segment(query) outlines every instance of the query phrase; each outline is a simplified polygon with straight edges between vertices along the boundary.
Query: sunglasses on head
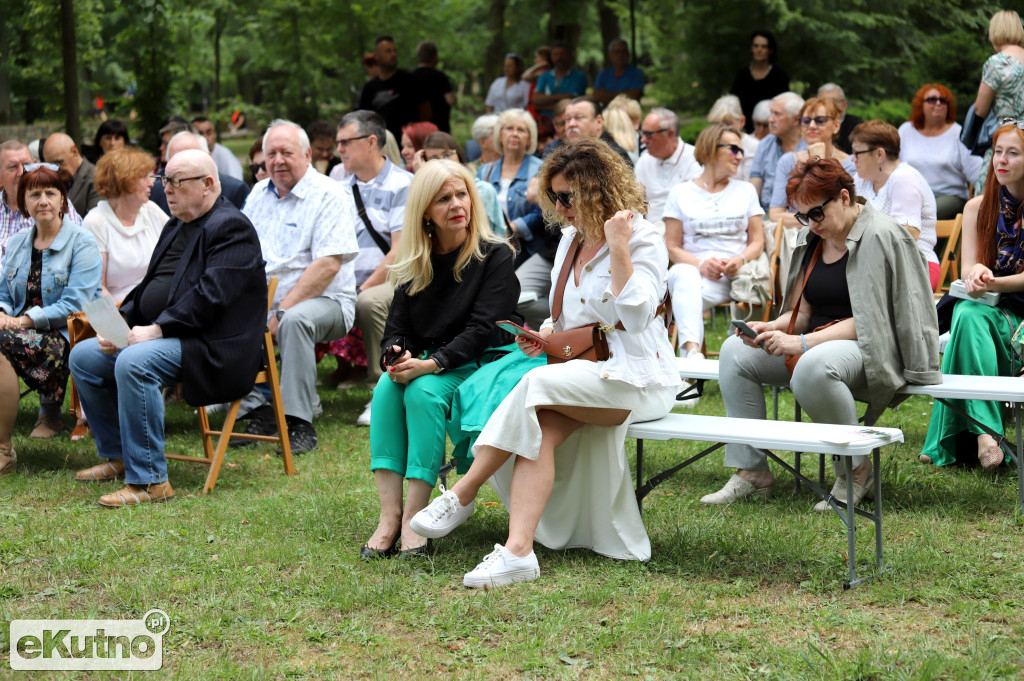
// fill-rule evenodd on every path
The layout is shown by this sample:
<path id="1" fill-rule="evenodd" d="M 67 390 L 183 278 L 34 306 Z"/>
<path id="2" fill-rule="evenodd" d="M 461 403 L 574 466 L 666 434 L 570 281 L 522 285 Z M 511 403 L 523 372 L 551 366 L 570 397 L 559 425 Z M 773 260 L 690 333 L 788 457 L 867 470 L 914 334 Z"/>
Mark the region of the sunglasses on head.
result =
<path id="1" fill-rule="evenodd" d="M 1006 125 L 1016 125 L 1017 128 L 1024 130 L 1024 120 L 1019 120 L 1012 117 L 1002 117 L 999 122 L 999 127 L 1002 127 Z M 29 166 L 26 165 L 26 171 Z"/>
<path id="2" fill-rule="evenodd" d="M 721 143 L 716 145 L 716 148 L 728 148 L 733 156 L 743 156 L 744 152 L 741 146 L 734 144 L 729 144 Z"/>
<path id="3" fill-rule="evenodd" d="M 928 97 L 924 99 L 925 102 L 931 104 L 948 104 L 948 99 L 944 97 L 938 96 L 934 96 L 932 97 Z"/>
<path id="4" fill-rule="evenodd" d="M 832 199 L 831 197 L 818 206 L 812 208 L 805 213 L 796 212 L 794 216 L 797 221 L 802 225 L 807 226 L 812 222 L 819 223 L 825 219 L 824 208 Z"/>
<path id="5" fill-rule="evenodd" d="M 802 117 L 798 119 L 798 123 L 803 127 L 809 127 L 813 121 L 813 123 L 820 127 L 826 124 L 826 123 L 833 118 L 829 116 L 817 116 L 813 117 Z"/>
<path id="6" fill-rule="evenodd" d="M 249 169 L 250 167 L 251 174 L 254 176 L 260 171 L 266 172 L 266 162 L 262 162 L 257 164 L 256 163 L 250 164 Z"/>
<path id="7" fill-rule="evenodd" d="M 567 192 L 555 192 L 549 188 L 546 191 L 546 195 L 553 204 L 560 202 L 567 210 L 572 208 L 573 197 L 571 193 Z"/>
<path id="8" fill-rule="evenodd" d="M 39 169 L 44 168 L 55 172 L 59 172 L 59 165 L 51 163 L 36 162 L 38 163 L 30 163 L 22 165 L 25 173 L 29 173 Z"/>

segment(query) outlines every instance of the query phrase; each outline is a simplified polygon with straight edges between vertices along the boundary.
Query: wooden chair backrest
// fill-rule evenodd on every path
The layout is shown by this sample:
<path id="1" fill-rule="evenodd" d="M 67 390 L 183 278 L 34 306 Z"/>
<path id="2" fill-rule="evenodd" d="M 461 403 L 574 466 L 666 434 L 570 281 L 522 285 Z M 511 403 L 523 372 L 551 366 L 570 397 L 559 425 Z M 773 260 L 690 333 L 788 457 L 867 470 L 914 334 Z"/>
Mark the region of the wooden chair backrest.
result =
<path id="1" fill-rule="evenodd" d="M 941 220 L 936 222 L 936 233 L 938 239 L 946 239 L 946 244 L 940 260 L 940 274 L 935 293 L 939 293 L 948 290 L 949 284 L 959 278 L 960 245 L 963 217 L 962 213 L 951 220 Z"/>

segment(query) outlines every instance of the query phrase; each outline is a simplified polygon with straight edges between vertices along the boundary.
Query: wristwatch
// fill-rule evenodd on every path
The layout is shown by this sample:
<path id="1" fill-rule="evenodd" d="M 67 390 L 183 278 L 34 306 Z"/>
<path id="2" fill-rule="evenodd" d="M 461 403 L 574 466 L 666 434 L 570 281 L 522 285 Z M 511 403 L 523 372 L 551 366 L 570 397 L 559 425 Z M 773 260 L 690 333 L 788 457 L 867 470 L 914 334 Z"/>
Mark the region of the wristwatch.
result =
<path id="1" fill-rule="evenodd" d="M 444 373 L 447 369 L 436 359 L 432 357 L 431 358 L 435 363 L 438 368 L 433 371 L 433 375 L 439 375 Z"/>
<path id="2" fill-rule="evenodd" d="M 278 322 L 280 322 L 286 311 L 286 310 L 279 308 L 275 311 L 275 316 Z"/>

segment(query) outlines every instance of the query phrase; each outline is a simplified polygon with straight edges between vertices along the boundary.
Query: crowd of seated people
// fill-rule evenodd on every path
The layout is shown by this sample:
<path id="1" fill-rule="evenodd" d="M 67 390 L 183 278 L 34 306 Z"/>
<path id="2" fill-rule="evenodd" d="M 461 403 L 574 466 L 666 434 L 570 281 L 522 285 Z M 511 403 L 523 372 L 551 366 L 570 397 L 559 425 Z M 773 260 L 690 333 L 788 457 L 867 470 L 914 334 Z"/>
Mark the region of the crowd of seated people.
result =
<path id="1" fill-rule="evenodd" d="M 765 250 L 765 223 L 781 223 L 795 243 L 770 322 L 751 321 L 756 337 L 732 336 L 721 346 L 721 393 L 728 417 L 765 418 L 763 385 L 790 387 L 812 421 L 855 425 L 859 400 L 877 417 L 906 383 L 940 383 L 936 221 L 963 214 L 962 276 L 968 294 L 1000 293 L 998 307 L 957 301 L 941 372 L 1000 376 L 1011 372 L 1009 336 L 1023 320 L 1024 117 L 1011 86 L 1024 59 L 1024 29 L 1013 11 L 993 16 L 990 37 L 996 53 L 985 67 L 975 112 L 994 110 L 1014 117 L 998 126 L 985 161 L 961 143 L 955 100 L 946 85 L 927 82 L 911 96 L 910 117 L 901 127 L 852 115 L 843 87 L 828 82 L 804 96 L 791 90 L 770 31 L 751 34 L 751 61 L 707 114 L 708 125 L 693 139 L 684 139 L 677 112 L 642 101 L 646 80 L 621 39 L 607 45 L 608 67 L 591 84 L 568 42 L 543 47 L 528 70 L 518 54 L 508 53 L 464 145 L 448 130 L 456 96 L 430 41 L 418 45 L 419 68 L 405 72 L 393 37 L 378 37 L 357 107 L 336 122 L 271 121 L 248 149 L 247 173 L 206 116 L 164 120 L 156 159 L 134 144 L 124 123 L 105 121 L 88 147 L 58 132 L 38 144 L 39 165 L 21 141 L 0 142 L 0 477 L 17 471 L 13 434 L 21 383 L 39 393 L 40 413 L 32 438 L 58 437 L 65 385 L 74 376 L 101 462 L 75 474 L 81 482 L 124 480 L 125 488 L 98 497 L 101 506 L 120 507 L 173 499 L 164 450 L 162 387 L 179 382 L 190 405 L 241 401 L 246 434 L 277 433 L 266 386 L 254 385 L 264 329 L 274 336 L 281 360 L 281 395 L 292 453 L 309 454 L 322 446 L 316 423 L 326 415 L 317 388 L 317 361 L 327 353 L 337 357 L 336 383 L 372 392 L 355 424 L 369 427 L 369 461 L 380 500 L 380 519 L 359 553 L 365 559 L 426 556 L 429 538 L 443 536 L 470 518 L 478 491 L 489 479 L 510 511 L 508 538 L 463 578 L 467 586 L 490 587 L 534 579 L 541 574 L 533 546 L 585 546 L 605 555 L 646 561 L 651 549 L 632 495 L 623 444 L 627 425 L 668 414 L 681 384 L 674 356 L 700 357 L 706 308 L 731 300 L 731 281 Z M 995 440 L 937 403 L 920 460 L 940 465 L 968 461 L 990 469 L 1008 462 Z M 729 445 L 724 464 L 738 471 L 702 503 L 723 504 L 771 494 L 774 481 L 763 455 L 749 446 Z M 68 347 L 66 316 L 109 294 L 131 328 L 126 345 L 100 337 Z M 853 499 L 839 474 L 832 496 L 855 504 L 871 493 L 871 461 L 853 461 Z M 461 480 L 430 502 L 449 436 L 460 453 Z M 967 413 L 993 431 L 1004 427 L 1000 405 L 976 402 Z M 662 313 L 666 304 L 674 310 L 679 344 L 672 348 Z M 267 280 L 279 281 L 267 315 Z M 980 172 L 984 192 L 970 198 Z"/>

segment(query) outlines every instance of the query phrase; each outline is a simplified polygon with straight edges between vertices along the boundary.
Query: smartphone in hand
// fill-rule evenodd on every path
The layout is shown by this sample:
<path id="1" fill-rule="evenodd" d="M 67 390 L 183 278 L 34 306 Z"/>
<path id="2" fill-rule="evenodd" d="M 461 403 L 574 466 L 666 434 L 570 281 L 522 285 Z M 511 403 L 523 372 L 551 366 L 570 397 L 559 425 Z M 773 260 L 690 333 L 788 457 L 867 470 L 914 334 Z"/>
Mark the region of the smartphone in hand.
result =
<path id="1" fill-rule="evenodd" d="M 535 333 L 526 329 L 519 325 L 509 320 L 503 320 L 495 323 L 502 329 L 515 336 L 523 336 L 543 346 L 547 344 L 547 340 Z"/>
<path id="2" fill-rule="evenodd" d="M 731 326 L 739 331 L 744 335 L 752 339 L 757 337 L 758 333 L 753 329 L 743 320 L 733 319 L 731 322 Z M 759 345 L 763 350 L 763 341 Z"/>

